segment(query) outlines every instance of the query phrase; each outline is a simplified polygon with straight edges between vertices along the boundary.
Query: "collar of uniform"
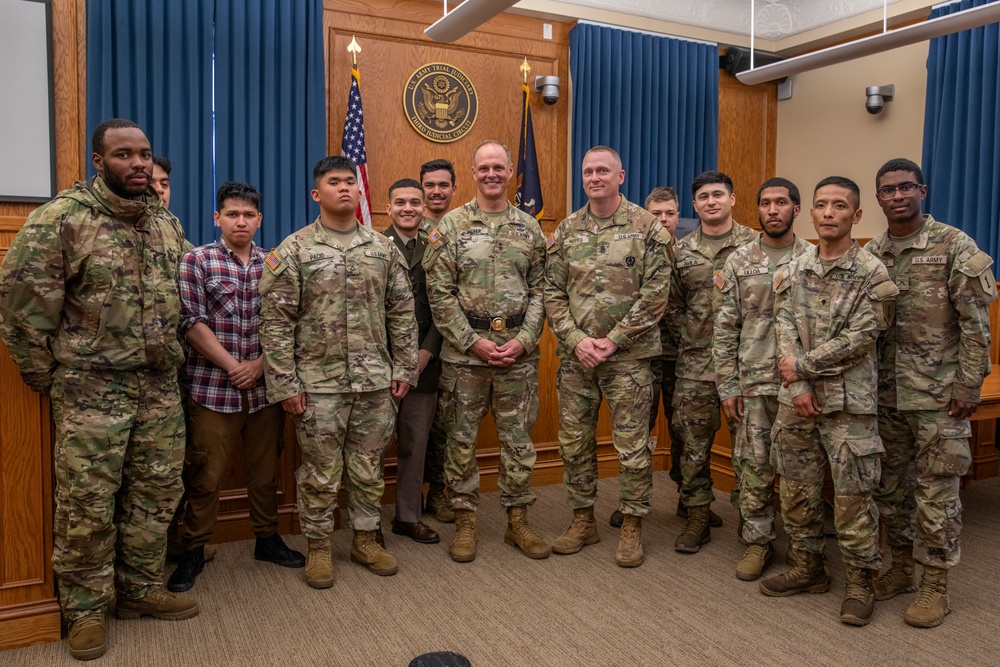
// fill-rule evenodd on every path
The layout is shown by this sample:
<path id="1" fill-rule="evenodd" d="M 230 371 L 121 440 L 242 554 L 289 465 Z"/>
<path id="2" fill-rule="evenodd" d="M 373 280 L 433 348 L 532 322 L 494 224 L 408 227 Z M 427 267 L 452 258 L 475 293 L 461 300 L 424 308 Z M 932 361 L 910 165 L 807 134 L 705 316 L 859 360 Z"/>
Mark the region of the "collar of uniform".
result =
<path id="1" fill-rule="evenodd" d="M 130 222 L 139 226 L 143 219 L 152 214 L 152 210 L 155 206 L 159 206 L 159 199 L 151 188 L 147 188 L 146 194 L 140 199 L 135 200 L 122 198 L 113 193 L 99 174 L 94 177 L 91 183 L 90 188 L 98 203 L 106 209 L 113 217 Z M 154 200 L 150 201 L 150 192 Z"/>
<path id="2" fill-rule="evenodd" d="M 625 196 L 620 194 L 620 204 L 608 219 L 602 219 L 595 215 L 591 210 L 589 201 L 584 208 L 586 215 L 595 225 L 599 229 L 604 229 L 615 226 L 626 226 L 628 223 L 628 215 L 629 203 Z"/>
<path id="3" fill-rule="evenodd" d="M 851 247 L 831 266 L 831 270 L 837 268 L 848 270 L 853 269 L 857 255 L 860 250 L 860 246 L 856 240 L 854 240 Z M 810 265 L 807 267 L 815 273 L 821 276 L 825 275 L 824 268 L 819 253 L 819 247 L 817 243 L 814 254 L 810 259 Z"/>
<path id="4" fill-rule="evenodd" d="M 915 249 L 926 249 L 928 244 L 932 225 L 934 221 L 933 217 L 929 214 L 925 214 L 923 217 L 924 221 L 919 231 L 919 235 L 912 246 Z"/>
<path id="5" fill-rule="evenodd" d="M 375 232 L 364 225 L 358 224 L 357 232 L 350 246 L 346 248 L 337 240 L 334 234 L 323 225 L 320 218 L 317 218 L 313 232 L 313 239 L 317 242 L 331 247 L 349 250 L 355 247 L 369 243 L 373 241 Z"/>
<path id="6" fill-rule="evenodd" d="M 475 197 L 468 203 L 471 209 L 469 219 L 471 221 L 487 224 L 487 213 L 483 211 L 478 205 L 478 201 Z M 504 217 L 500 220 L 499 225 L 503 225 L 508 223 L 512 216 L 511 210 L 514 208 L 508 200 L 506 203 L 507 207 L 506 211 L 499 211 L 491 214 L 492 215 L 504 213 Z"/>
<path id="7" fill-rule="evenodd" d="M 776 266 L 784 266 L 805 252 L 809 248 L 814 245 L 795 235 L 789 251 L 780 259 Z M 770 259 L 763 247 L 763 233 L 760 233 L 757 238 L 751 244 L 753 255 L 750 259 L 759 260 L 766 264 Z"/>
<path id="8" fill-rule="evenodd" d="M 732 247 L 738 245 L 744 245 L 744 242 L 752 239 L 758 232 L 751 228 L 741 225 L 734 220 L 731 232 L 722 248 Z M 692 249 L 697 251 L 707 257 L 703 230 L 703 226 L 699 224 L 695 231 L 690 236 L 692 239 L 691 245 Z"/>

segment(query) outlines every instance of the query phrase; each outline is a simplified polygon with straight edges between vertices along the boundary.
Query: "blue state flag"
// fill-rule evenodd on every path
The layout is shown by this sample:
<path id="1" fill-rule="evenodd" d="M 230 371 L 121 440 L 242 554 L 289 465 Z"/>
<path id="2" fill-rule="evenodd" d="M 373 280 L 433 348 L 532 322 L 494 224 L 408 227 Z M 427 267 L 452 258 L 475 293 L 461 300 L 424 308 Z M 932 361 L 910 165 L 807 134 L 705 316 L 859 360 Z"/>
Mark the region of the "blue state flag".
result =
<path id="1" fill-rule="evenodd" d="M 539 221 L 543 214 L 543 202 L 529 101 L 529 89 L 526 83 L 522 85 L 523 97 L 523 111 L 518 153 L 517 180 L 518 187 L 515 197 L 515 206 Z"/>

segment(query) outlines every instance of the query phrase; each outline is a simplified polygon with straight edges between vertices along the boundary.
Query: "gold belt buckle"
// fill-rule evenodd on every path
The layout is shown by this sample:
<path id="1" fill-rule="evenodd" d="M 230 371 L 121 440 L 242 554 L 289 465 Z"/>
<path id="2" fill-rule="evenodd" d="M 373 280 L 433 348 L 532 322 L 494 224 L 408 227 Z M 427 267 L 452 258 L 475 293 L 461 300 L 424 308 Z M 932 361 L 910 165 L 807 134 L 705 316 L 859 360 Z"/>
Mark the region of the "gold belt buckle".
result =
<path id="1" fill-rule="evenodd" d="M 506 317 L 493 317 L 490 321 L 490 329 L 494 331 L 502 331 L 506 329 Z"/>

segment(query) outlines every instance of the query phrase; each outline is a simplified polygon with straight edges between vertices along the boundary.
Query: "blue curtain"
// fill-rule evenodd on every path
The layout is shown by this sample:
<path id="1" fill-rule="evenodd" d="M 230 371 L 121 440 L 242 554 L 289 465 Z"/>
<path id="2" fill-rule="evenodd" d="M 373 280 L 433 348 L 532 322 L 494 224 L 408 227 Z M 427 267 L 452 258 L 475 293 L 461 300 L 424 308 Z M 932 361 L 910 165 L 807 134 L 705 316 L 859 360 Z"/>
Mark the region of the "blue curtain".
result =
<path id="1" fill-rule="evenodd" d="M 95 127 L 104 120 L 115 117 L 127 118 L 141 125 L 150 140 L 154 153 L 168 157 L 173 164 L 171 209 L 184 224 L 185 230 L 195 244 L 203 243 L 205 238 L 191 232 L 198 223 L 212 219 L 214 192 L 212 180 L 212 75 L 211 68 L 214 6 L 211 0 L 88 0 L 86 8 L 87 26 L 87 94 L 86 117 L 88 154 L 90 137 Z M 96 172 L 88 159 L 88 176 Z"/>
<path id="2" fill-rule="evenodd" d="M 173 163 L 171 209 L 180 219 L 191 242 L 198 246 L 218 238 L 212 219 L 216 187 L 226 180 L 245 180 L 262 191 L 264 221 L 255 241 L 264 248 L 275 247 L 286 235 L 312 221 L 319 211 L 309 196 L 312 165 L 326 155 L 323 0 L 87 0 L 87 121 L 88 135 L 104 118 L 123 117 L 134 120 L 147 132 L 155 153 L 167 156 Z"/>
<path id="3" fill-rule="evenodd" d="M 960 228 L 974 238 L 979 246 L 995 259 L 1000 257 L 1000 105 L 1000 22 L 931 40 L 927 64 L 928 73 L 922 163 L 928 185 L 928 195 L 925 208 L 937 219 Z M 988 0 L 964 0 L 933 9 L 930 19 L 985 4 Z"/>
<path id="4" fill-rule="evenodd" d="M 228 180 L 248 181 L 261 191 L 263 220 L 257 241 L 263 248 L 275 247 L 287 235 L 313 221 L 320 211 L 308 194 L 313 187 L 312 167 L 327 154 L 322 0 L 216 0 L 216 85 L 216 174 L 217 186 Z"/>
<path id="5" fill-rule="evenodd" d="M 573 209 L 581 207 L 586 200 L 579 166 L 586 151 L 595 144 L 609 145 L 621 154 L 626 175 L 623 193 L 629 200 L 641 205 L 651 188 L 671 184 L 680 194 L 682 217 L 694 217 L 690 199 L 684 195 L 694 177 L 703 171 L 716 168 L 718 159 L 718 99 L 719 55 L 718 46 L 581 23 L 570 31 L 570 67 L 573 91 L 572 147 Z"/>

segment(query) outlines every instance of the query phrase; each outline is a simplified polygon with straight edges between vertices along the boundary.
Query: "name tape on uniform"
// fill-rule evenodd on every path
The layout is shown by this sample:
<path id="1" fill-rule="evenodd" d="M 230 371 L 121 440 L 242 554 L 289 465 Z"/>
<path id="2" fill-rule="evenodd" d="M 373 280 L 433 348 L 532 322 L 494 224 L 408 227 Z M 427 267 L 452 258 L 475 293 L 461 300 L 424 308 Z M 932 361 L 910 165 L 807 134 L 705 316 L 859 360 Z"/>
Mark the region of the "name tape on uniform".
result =
<path id="1" fill-rule="evenodd" d="M 912 259 L 912 264 L 917 265 L 947 265 L 947 256 L 917 256 Z"/>

